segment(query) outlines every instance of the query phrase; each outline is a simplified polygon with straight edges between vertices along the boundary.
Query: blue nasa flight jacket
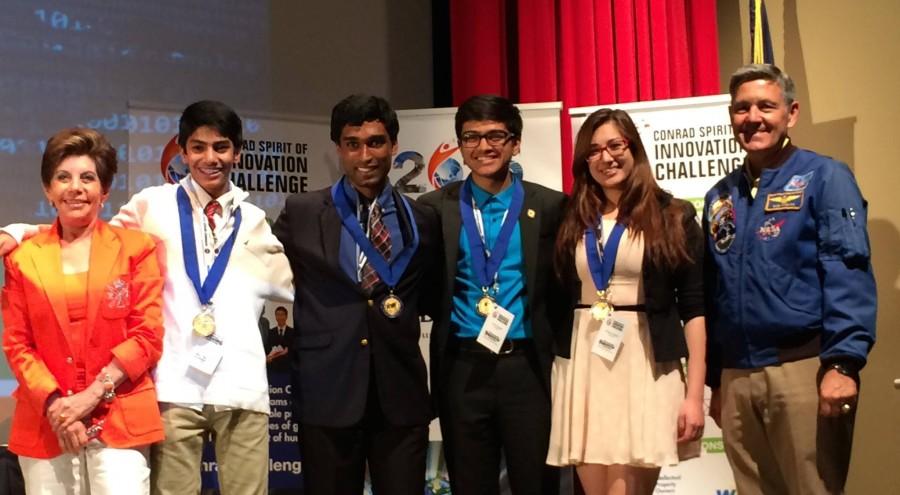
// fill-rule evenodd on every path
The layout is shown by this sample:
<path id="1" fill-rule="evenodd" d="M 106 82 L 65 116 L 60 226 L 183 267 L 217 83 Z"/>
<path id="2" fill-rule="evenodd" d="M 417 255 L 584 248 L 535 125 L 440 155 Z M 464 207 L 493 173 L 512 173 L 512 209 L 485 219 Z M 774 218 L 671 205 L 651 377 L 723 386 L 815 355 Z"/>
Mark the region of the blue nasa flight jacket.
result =
<path id="1" fill-rule="evenodd" d="M 707 383 L 717 388 L 722 368 L 758 368 L 818 355 L 824 364 L 838 362 L 860 369 L 864 364 L 875 339 L 876 295 L 866 223 L 866 204 L 848 167 L 839 161 L 788 145 L 781 154 L 782 166 L 762 170 L 757 195 L 751 198 L 750 185 L 742 167 L 718 182 L 706 195 L 703 221 L 707 247 L 705 274 L 709 349 Z"/>

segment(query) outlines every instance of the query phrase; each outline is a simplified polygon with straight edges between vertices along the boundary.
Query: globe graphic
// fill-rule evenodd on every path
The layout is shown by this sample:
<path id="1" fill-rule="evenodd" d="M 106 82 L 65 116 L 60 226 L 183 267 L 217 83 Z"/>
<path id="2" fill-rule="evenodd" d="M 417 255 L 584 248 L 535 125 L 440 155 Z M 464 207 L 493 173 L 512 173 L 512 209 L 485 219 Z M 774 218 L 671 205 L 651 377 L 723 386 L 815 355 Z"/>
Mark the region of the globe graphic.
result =
<path id="1" fill-rule="evenodd" d="M 448 158 L 436 168 L 433 174 L 433 182 L 439 189 L 449 184 L 463 179 L 463 171 L 461 166 L 457 160 L 453 158 Z"/>
<path id="2" fill-rule="evenodd" d="M 523 178 L 524 172 L 522 165 L 516 161 L 511 161 L 509 166 L 511 174 L 516 175 L 521 179 Z"/>
<path id="3" fill-rule="evenodd" d="M 169 163 L 167 167 L 167 180 L 171 183 L 176 183 L 189 174 L 188 167 L 183 162 L 181 156 L 175 156 Z"/>

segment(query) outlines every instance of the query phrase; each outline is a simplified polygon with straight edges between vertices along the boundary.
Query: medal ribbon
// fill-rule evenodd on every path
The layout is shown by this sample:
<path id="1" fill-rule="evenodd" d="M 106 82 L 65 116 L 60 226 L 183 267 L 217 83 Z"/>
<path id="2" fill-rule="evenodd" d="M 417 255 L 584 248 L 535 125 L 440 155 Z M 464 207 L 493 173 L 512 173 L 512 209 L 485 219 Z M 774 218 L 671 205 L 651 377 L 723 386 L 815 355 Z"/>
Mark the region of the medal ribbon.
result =
<path id="1" fill-rule="evenodd" d="M 608 288 L 615 264 L 618 246 L 625 229 L 624 225 L 617 222 L 611 231 L 605 247 L 601 246 L 597 239 L 595 229 L 591 228 L 585 230 L 585 249 L 592 279 L 597 290 L 602 291 Z"/>
<path id="2" fill-rule="evenodd" d="M 363 230 L 346 194 L 343 185 L 347 177 L 343 177 L 331 187 L 331 196 L 343 224 L 360 249 L 364 252 L 368 261 L 385 284 L 392 289 L 398 283 L 419 245 L 419 232 L 408 200 L 402 195 L 398 195 L 404 207 L 413 235 L 412 242 L 403 248 L 392 263 L 385 259 L 368 238 Z"/>
<path id="3" fill-rule="evenodd" d="M 234 225 L 231 234 L 223 245 L 210 268 L 206 278 L 202 285 L 200 284 L 199 268 L 193 220 L 193 210 L 187 193 L 183 187 L 178 187 L 177 196 L 182 243 L 182 248 L 186 272 L 193 285 L 202 305 L 208 305 L 224 274 L 242 219 L 241 211 L 239 207 L 234 210 Z"/>
<path id="4" fill-rule="evenodd" d="M 507 250 L 513 233 L 524 203 L 524 189 L 520 181 L 514 178 L 512 186 L 513 192 L 511 203 L 494 244 L 493 248 L 488 256 L 484 240 L 477 229 L 472 198 L 471 185 L 470 181 L 466 181 L 461 187 L 459 201 L 462 223 L 465 230 L 472 258 L 473 269 L 478 277 L 482 287 L 488 287 L 492 284 Z"/>

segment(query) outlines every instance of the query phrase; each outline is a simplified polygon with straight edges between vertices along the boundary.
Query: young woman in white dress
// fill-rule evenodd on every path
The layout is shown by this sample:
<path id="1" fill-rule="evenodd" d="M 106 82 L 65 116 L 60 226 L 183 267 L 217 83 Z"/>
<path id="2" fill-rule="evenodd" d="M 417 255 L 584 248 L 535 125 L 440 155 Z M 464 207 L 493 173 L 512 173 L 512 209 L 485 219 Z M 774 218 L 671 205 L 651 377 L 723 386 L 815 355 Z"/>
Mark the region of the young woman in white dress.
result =
<path id="1" fill-rule="evenodd" d="M 574 465 L 586 495 L 652 494 L 662 466 L 674 464 L 686 456 L 686 445 L 697 447 L 704 425 L 703 396 L 705 373 L 705 331 L 702 277 L 703 239 L 692 204 L 672 197 L 656 184 L 641 139 L 630 117 L 622 110 L 601 109 L 588 117 L 577 135 L 573 164 L 574 187 L 557 240 L 556 269 L 569 288 L 575 305 L 573 328 L 567 354 L 556 357 L 553 370 L 553 414 L 548 464 Z"/>

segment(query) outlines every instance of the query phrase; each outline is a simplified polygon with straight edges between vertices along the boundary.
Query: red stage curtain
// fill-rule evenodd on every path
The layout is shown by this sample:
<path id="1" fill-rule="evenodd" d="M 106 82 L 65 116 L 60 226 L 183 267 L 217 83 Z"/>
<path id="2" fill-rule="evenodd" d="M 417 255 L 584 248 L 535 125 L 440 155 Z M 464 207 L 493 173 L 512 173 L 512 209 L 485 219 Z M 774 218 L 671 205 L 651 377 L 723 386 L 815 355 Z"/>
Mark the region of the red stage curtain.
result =
<path id="1" fill-rule="evenodd" d="M 505 0 L 450 0 L 451 51 L 451 64 L 453 100 L 456 105 L 471 95 L 488 93 L 507 95 L 507 55 Z"/>
<path id="2" fill-rule="evenodd" d="M 573 107 L 715 94 L 719 92 L 716 11 L 714 0 L 450 0 L 451 51 L 453 82 L 453 100 L 456 105 L 473 94 L 491 93 L 504 95 L 518 102 L 563 101 L 564 108 L 561 116 L 563 143 L 572 142 L 567 109 Z M 571 184 L 570 170 L 571 146 L 563 145 L 564 184 L 567 191 Z M 509 35 L 507 26 L 515 26 L 516 33 Z M 511 85 L 508 77 L 518 78 Z"/>

